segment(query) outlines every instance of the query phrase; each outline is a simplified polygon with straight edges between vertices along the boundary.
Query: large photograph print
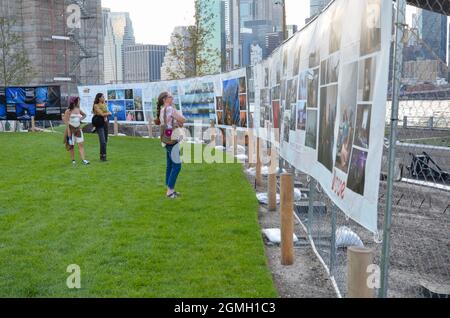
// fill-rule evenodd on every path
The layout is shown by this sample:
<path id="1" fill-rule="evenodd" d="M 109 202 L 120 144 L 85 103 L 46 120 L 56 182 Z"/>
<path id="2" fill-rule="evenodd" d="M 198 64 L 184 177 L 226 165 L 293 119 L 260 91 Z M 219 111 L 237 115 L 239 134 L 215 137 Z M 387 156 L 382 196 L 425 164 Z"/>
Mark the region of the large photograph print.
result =
<path id="1" fill-rule="evenodd" d="M 246 96 L 246 88 L 245 77 L 237 78 L 223 81 L 223 97 L 222 101 L 224 110 L 224 122 L 226 126 L 246 127 L 247 123 L 247 116 L 246 107 L 247 103 Z"/>
<path id="2" fill-rule="evenodd" d="M 181 101 L 181 106 L 183 114 L 187 121 L 187 123 L 194 123 L 209 124 L 211 120 L 215 120 L 214 112 L 216 95 L 215 94 L 214 83 L 210 82 L 203 82 L 200 80 L 194 80 L 185 84 L 184 85 L 184 94 L 180 95 Z"/>
<path id="3" fill-rule="evenodd" d="M 336 85 L 326 87 L 322 87 L 320 91 L 320 118 L 319 141 L 318 161 L 331 172 L 332 172 L 334 160 L 333 156 L 334 146 L 335 129 L 337 105 L 337 100 L 338 86 Z"/>

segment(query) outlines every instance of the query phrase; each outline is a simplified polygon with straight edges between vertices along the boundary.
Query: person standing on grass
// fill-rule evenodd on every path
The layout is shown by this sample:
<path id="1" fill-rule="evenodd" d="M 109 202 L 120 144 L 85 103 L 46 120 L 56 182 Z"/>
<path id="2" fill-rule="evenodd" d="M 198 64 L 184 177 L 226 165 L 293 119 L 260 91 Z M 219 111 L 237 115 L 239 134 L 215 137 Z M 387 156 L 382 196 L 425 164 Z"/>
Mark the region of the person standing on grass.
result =
<path id="1" fill-rule="evenodd" d="M 91 163 L 85 159 L 84 142 L 84 136 L 81 127 L 81 121 L 86 118 L 86 114 L 80 110 L 80 100 L 77 96 L 76 98 L 71 98 L 69 107 L 66 111 L 63 118 L 66 128 L 64 135 L 64 141 L 66 148 L 70 153 L 73 165 L 77 164 L 76 163 L 75 158 L 75 152 L 74 147 L 77 142 L 81 158 L 84 165 L 88 165 Z"/>
<path id="2" fill-rule="evenodd" d="M 107 151 L 108 135 L 109 117 L 113 114 L 107 110 L 109 109 L 106 104 L 104 95 L 102 93 L 98 93 L 96 96 L 93 107 L 93 111 L 94 115 L 93 122 L 95 125 L 96 130 L 99 137 L 100 149 L 100 160 L 106 163 L 107 159 Z"/>
<path id="3" fill-rule="evenodd" d="M 163 126 L 168 130 L 172 131 L 183 126 L 186 120 L 176 109 L 173 104 L 173 96 L 167 92 L 163 92 L 158 96 L 156 125 L 160 125 L 163 130 Z M 181 195 L 177 192 L 175 190 L 177 179 L 181 170 L 181 166 L 180 145 L 178 141 L 174 141 L 171 143 L 163 143 L 163 147 L 166 149 L 167 163 L 166 174 L 167 198 L 171 199 L 175 199 Z"/>

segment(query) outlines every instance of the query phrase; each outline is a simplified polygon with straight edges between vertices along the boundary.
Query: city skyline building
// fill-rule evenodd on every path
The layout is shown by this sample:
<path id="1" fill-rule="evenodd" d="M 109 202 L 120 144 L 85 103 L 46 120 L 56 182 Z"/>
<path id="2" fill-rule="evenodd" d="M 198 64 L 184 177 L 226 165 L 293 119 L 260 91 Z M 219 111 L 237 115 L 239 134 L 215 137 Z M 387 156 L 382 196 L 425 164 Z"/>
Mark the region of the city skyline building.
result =
<path id="1" fill-rule="evenodd" d="M 125 12 L 113 12 L 107 8 L 103 8 L 103 26 L 105 42 L 104 45 L 104 51 L 105 57 L 104 61 L 105 83 L 123 83 L 125 75 L 124 60 L 124 47 L 135 44 L 135 38 L 131 19 L 129 13 Z"/>
<path id="2" fill-rule="evenodd" d="M 125 75 L 124 80 L 126 83 L 135 82 L 153 82 L 161 80 L 161 69 L 167 50 L 167 46 L 163 45 L 139 44 L 124 46 L 124 63 Z"/>

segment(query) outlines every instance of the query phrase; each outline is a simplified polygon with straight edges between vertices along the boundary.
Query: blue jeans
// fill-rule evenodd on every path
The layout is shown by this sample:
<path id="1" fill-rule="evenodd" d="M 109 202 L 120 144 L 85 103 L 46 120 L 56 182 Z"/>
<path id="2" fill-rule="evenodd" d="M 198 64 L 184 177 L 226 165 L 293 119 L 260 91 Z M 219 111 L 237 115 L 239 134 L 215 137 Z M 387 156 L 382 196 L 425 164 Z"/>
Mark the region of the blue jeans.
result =
<path id="1" fill-rule="evenodd" d="M 176 185 L 177 179 L 182 167 L 181 163 L 180 152 L 180 144 L 166 146 L 167 158 L 166 181 L 167 186 L 170 190 L 174 190 Z"/>

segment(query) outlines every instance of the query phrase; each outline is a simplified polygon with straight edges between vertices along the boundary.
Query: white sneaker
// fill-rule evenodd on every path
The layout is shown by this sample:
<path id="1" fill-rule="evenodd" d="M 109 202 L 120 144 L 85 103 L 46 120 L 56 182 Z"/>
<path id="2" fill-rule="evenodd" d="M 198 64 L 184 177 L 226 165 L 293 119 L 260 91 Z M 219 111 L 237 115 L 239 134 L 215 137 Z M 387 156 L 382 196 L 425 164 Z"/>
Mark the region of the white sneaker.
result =
<path id="1" fill-rule="evenodd" d="M 83 160 L 83 164 L 85 165 L 89 165 L 91 163 L 87 160 Z"/>
<path id="2" fill-rule="evenodd" d="M 76 164 L 76 161 L 74 160 L 73 159 L 72 163 L 75 167 Z"/>

